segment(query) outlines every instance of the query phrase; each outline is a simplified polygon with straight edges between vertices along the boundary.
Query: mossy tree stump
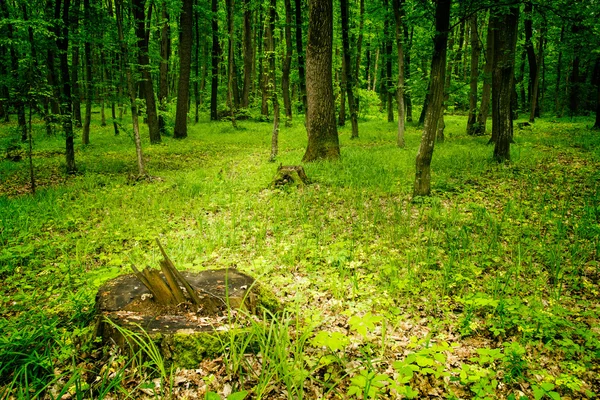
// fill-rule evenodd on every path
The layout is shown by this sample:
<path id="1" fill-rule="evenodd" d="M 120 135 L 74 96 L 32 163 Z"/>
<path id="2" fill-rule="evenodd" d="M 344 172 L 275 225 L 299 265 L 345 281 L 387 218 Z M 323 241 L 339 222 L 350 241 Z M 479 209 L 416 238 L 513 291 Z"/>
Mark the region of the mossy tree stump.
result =
<path id="1" fill-rule="evenodd" d="M 102 338 L 103 345 L 116 345 L 127 352 L 132 343 L 121 333 L 121 328 L 138 333 L 144 332 L 159 345 L 164 358 L 182 367 L 193 368 L 203 357 L 217 355 L 222 349 L 221 344 L 229 329 L 240 329 L 229 326 L 235 319 L 231 310 L 242 310 L 246 313 L 254 313 L 264 307 L 274 312 L 279 307 L 279 303 L 272 293 L 261 286 L 251 277 L 235 269 L 221 269 L 198 272 L 178 272 L 160 246 L 166 259 L 161 261 L 162 271 L 147 269 L 141 272 L 120 276 L 105 283 L 97 293 L 96 304 L 98 317 L 97 336 Z"/>
<path id="2" fill-rule="evenodd" d="M 292 185 L 300 187 L 307 185 L 310 182 L 304 170 L 303 166 L 299 165 L 288 165 L 286 166 L 280 165 L 277 170 L 277 172 L 271 184 L 271 188 L 277 188 L 289 185 Z"/>

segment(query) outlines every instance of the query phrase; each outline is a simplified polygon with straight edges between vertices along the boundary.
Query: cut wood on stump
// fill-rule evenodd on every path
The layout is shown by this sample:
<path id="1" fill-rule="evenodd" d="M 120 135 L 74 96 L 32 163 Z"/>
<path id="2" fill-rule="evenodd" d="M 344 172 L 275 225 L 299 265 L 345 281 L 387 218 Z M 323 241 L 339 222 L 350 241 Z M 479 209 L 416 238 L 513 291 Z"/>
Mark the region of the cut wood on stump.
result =
<path id="1" fill-rule="evenodd" d="M 309 183 L 309 180 L 304 170 L 303 166 L 299 165 L 288 165 L 286 166 L 280 165 L 277 170 L 277 172 L 271 184 L 271 188 L 279 188 L 288 185 L 293 185 L 301 187 Z"/>
<path id="2" fill-rule="evenodd" d="M 101 337 L 103 345 L 116 345 L 126 351 L 133 345 L 122 333 L 122 328 L 139 333 L 145 332 L 158 344 L 165 359 L 183 367 L 194 367 L 204 356 L 214 356 L 222 350 L 221 344 L 228 329 L 242 329 L 229 326 L 234 320 L 235 310 L 243 310 L 247 313 L 256 314 L 262 307 L 274 312 L 279 308 L 279 302 L 272 293 L 261 286 L 252 277 L 232 268 L 191 272 L 181 272 L 177 270 L 160 243 L 158 244 L 164 258 L 160 262 L 161 270 L 146 268 L 140 271 L 133 266 L 134 274 L 123 275 L 107 282 L 99 289 L 96 300 L 98 319 L 96 336 Z"/>

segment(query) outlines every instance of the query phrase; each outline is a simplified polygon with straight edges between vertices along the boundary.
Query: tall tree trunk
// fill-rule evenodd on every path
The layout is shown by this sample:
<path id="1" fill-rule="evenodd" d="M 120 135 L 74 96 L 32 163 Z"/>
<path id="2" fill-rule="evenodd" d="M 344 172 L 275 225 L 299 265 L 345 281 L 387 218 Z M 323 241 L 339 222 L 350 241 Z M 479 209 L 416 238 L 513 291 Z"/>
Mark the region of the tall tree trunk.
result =
<path id="1" fill-rule="evenodd" d="M 194 82 L 193 86 L 195 107 L 194 118 L 194 122 L 197 123 L 199 122 L 200 91 L 200 49 L 203 39 L 201 43 L 200 28 L 200 20 L 198 11 L 194 8 L 194 14 L 193 19 L 194 23 L 194 36 L 195 40 L 194 53 L 194 60 L 193 64 L 194 68 Z"/>
<path id="2" fill-rule="evenodd" d="M 92 83 L 92 54 L 91 49 L 90 36 L 92 33 L 91 29 L 90 10 L 90 0 L 83 0 L 84 14 L 86 33 L 86 38 L 84 44 L 85 70 L 85 91 L 86 95 L 84 124 L 83 125 L 82 141 L 84 145 L 89 144 L 90 128 L 91 121 L 92 103 L 93 90 Z"/>
<path id="3" fill-rule="evenodd" d="M 270 0 L 270 6 L 267 14 L 266 33 L 266 40 L 268 68 L 268 78 L 266 82 L 266 87 L 272 102 L 273 108 L 273 125 L 271 147 L 270 161 L 274 162 L 278 154 L 278 145 L 279 127 L 280 113 L 279 104 L 277 96 L 275 66 L 275 42 L 274 33 L 277 8 L 276 0 Z"/>
<path id="4" fill-rule="evenodd" d="M 442 104 L 444 95 L 444 91 L 446 67 L 446 58 L 449 27 L 451 8 L 451 0 L 437 0 L 435 14 L 435 26 L 434 47 L 431 65 L 430 81 L 431 89 L 429 95 L 429 103 L 426 114 L 424 124 L 424 128 L 418 153 L 416 159 L 416 175 L 414 187 L 413 196 L 425 196 L 429 195 L 431 190 L 430 185 L 431 176 L 430 167 L 433 154 L 435 141 L 437 124 L 442 110 Z"/>
<path id="5" fill-rule="evenodd" d="M 161 4 L 160 25 L 160 52 L 159 75 L 158 105 L 159 109 L 158 122 L 160 134 L 163 135 L 167 134 L 167 127 L 165 117 L 167 111 L 168 91 L 169 86 L 168 77 L 168 71 L 170 51 L 169 17 L 166 0 L 163 0 Z"/>
<path id="6" fill-rule="evenodd" d="M 398 123 L 397 146 L 402 148 L 405 147 L 405 108 L 404 77 L 404 71 L 405 67 L 404 63 L 403 34 L 404 29 L 403 22 L 404 10 L 403 12 L 404 0 L 393 0 L 393 6 L 395 19 L 396 37 L 398 64 L 397 97 Z"/>
<path id="7" fill-rule="evenodd" d="M 211 0 L 212 20 L 211 26 L 212 28 L 212 58 L 211 81 L 211 96 L 210 119 L 214 121 L 218 120 L 218 97 L 219 75 L 219 59 L 221 51 L 219 42 L 218 21 L 218 0 Z"/>
<path id="8" fill-rule="evenodd" d="M 477 118 L 477 127 L 474 131 L 474 135 L 484 135 L 486 131 L 486 126 L 489 110 L 491 90 L 494 49 L 494 40 L 493 27 L 490 23 L 494 21 L 490 20 L 488 26 L 486 37 L 486 49 L 485 54 L 486 60 L 483 72 L 483 82 L 484 80 L 480 109 Z"/>
<path id="9" fill-rule="evenodd" d="M 269 82 L 270 78 L 269 75 L 268 54 L 263 54 L 259 48 L 259 53 L 262 54 L 259 61 L 260 65 L 260 72 L 261 72 L 259 76 L 261 89 L 261 114 L 265 120 L 268 119 L 268 102 L 270 97 L 269 94 Z M 262 33 L 261 41 L 262 45 L 265 50 L 269 47 L 267 35 L 266 28 Z M 268 18 L 268 12 L 267 15 L 265 18 Z"/>
<path id="10" fill-rule="evenodd" d="M 132 121 L 138 168 L 138 173 L 140 177 L 146 175 L 139 130 L 139 121 L 136 100 L 136 92 L 132 74 L 127 45 L 125 41 L 123 29 L 123 17 L 122 0 L 115 0 L 115 6 L 117 27 L 121 50 L 121 54 L 125 67 L 127 86 L 130 102 Z"/>
<path id="11" fill-rule="evenodd" d="M 538 106 L 539 100 L 540 72 L 543 59 L 543 51 L 544 33 L 545 29 L 543 27 L 540 31 L 537 57 L 536 63 L 537 69 L 534 80 L 533 80 L 530 110 L 529 122 L 534 122 L 536 116 L 539 117 L 540 116 L 539 105 Z"/>
<path id="12" fill-rule="evenodd" d="M 69 16 L 70 0 L 63 0 L 62 22 L 63 22 L 62 34 L 57 41 L 57 45 L 59 52 L 61 79 L 63 83 L 61 101 L 63 127 L 65 135 L 66 151 L 66 170 L 68 174 L 74 174 L 76 171 L 74 144 L 74 135 L 72 123 L 72 109 L 71 86 L 69 72 L 68 56 L 69 36 Z M 58 3 L 62 0 L 56 0 Z"/>
<path id="13" fill-rule="evenodd" d="M 390 19 L 389 0 L 383 0 L 385 11 L 386 9 L 386 18 L 384 24 L 384 30 L 385 42 L 384 46 L 385 50 L 385 83 L 381 86 L 385 92 L 384 94 L 387 107 L 388 122 L 393 122 L 394 120 L 393 102 L 394 92 L 395 92 L 392 77 L 392 48 L 393 48 L 391 35 L 389 17 Z"/>
<path id="14" fill-rule="evenodd" d="M 342 41 L 342 43 L 344 64 L 341 72 L 345 75 L 346 91 L 348 99 L 352 129 L 351 138 L 358 138 L 358 132 L 357 109 L 353 89 L 354 83 L 350 51 L 349 28 L 349 13 L 348 0 L 340 0 L 341 8 Z"/>
<path id="15" fill-rule="evenodd" d="M 573 51 L 573 58 L 571 70 L 569 92 L 569 109 L 571 117 L 575 116 L 579 110 L 580 84 L 580 57 L 579 53 L 581 48 L 579 33 L 582 29 L 581 26 L 575 24 L 572 28 L 572 34 L 576 42 Z"/>
<path id="16" fill-rule="evenodd" d="M 558 55 L 556 76 L 555 93 L 555 113 L 557 116 L 561 116 L 560 110 L 562 109 L 561 102 L 561 88 L 560 90 L 562 59 L 562 47 L 560 44 L 558 47 Z M 564 22 L 561 28 L 560 39 L 560 43 L 563 43 L 564 39 L 565 27 Z"/>
<path id="17" fill-rule="evenodd" d="M 191 65 L 193 25 L 193 0 L 183 0 L 182 12 L 180 18 L 181 38 L 180 36 L 179 50 L 180 64 L 175 127 L 173 138 L 183 138 L 187 137 L 187 117 L 189 101 Z"/>
<path id="18" fill-rule="evenodd" d="M 529 67 L 528 100 L 530 107 L 533 102 L 533 97 L 538 95 L 534 93 L 534 88 L 535 82 L 538 78 L 539 67 L 538 64 L 538 60 L 535 53 L 533 42 L 533 22 L 532 24 L 533 4 L 530 0 L 525 3 L 524 14 L 525 47 L 526 48 Z M 535 115 L 533 116 L 539 116 L 539 112 L 534 109 Z"/>
<path id="19" fill-rule="evenodd" d="M 290 72 L 292 56 L 292 49 L 293 47 L 291 33 L 292 15 L 291 4 L 291 0 L 284 0 L 285 8 L 285 24 L 284 28 L 285 36 L 285 53 L 282 64 L 282 91 L 286 120 L 285 126 L 291 126 L 292 116 L 292 110 L 290 94 Z"/>
<path id="20" fill-rule="evenodd" d="M 306 81 L 305 65 L 303 45 L 302 22 L 302 4 L 303 0 L 295 0 L 295 29 L 296 49 L 298 65 L 299 83 L 299 93 L 300 99 L 303 105 L 303 111 L 307 113 L 307 104 Z"/>
<path id="21" fill-rule="evenodd" d="M 475 135 L 478 129 L 476 123 L 478 78 L 479 66 L 479 59 L 481 48 L 479 43 L 479 39 L 477 17 L 476 13 L 471 16 L 469 23 L 470 27 L 471 47 L 470 74 L 469 114 L 467 124 L 467 135 Z"/>
<path id="22" fill-rule="evenodd" d="M 307 109 L 307 124 L 308 142 L 307 149 L 303 157 L 303 163 L 321 159 L 332 160 L 339 159 L 340 155 L 339 142 L 335 118 L 335 112 L 332 81 L 332 52 L 333 30 L 333 0 L 309 0 L 309 15 L 308 38 L 306 61 Z"/>
<path id="23" fill-rule="evenodd" d="M 345 76 L 346 63 L 344 58 L 342 56 L 342 66 L 341 70 L 336 70 L 335 78 L 335 82 L 340 82 L 339 86 L 340 92 L 340 102 L 338 120 L 338 126 L 342 127 L 345 126 L 346 116 L 346 88 L 347 84 Z M 336 47 L 336 59 L 339 55 L 339 51 Z"/>
<path id="24" fill-rule="evenodd" d="M 243 27 L 244 31 L 243 40 L 244 80 L 242 92 L 241 105 L 242 108 L 248 108 L 250 95 L 252 84 L 252 76 L 254 57 L 254 46 L 252 24 L 252 17 L 251 0 L 244 0 L 244 22 Z"/>
<path id="25" fill-rule="evenodd" d="M 494 29 L 494 60 L 492 90 L 492 137 L 490 141 L 495 143 L 494 154 L 494 159 L 500 162 L 510 160 L 510 144 L 513 139 L 513 127 L 511 99 L 514 89 L 514 70 L 519 11 L 518 7 L 510 7 L 509 12 L 501 15 L 493 14 L 491 18 Z"/>
<path id="26" fill-rule="evenodd" d="M 73 119 L 77 128 L 82 127 L 81 102 L 81 92 L 79 82 L 80 54 L 80 42 L 78 41 L 72 40 L 71 51 L 72 51 L 71 64 L 72 94 Z M 71 29 L 77 36 L 80 36 L 79 25 L 81 0 L 75 0 L 75 3 L 70 11 Z"/>
<path id="27" fill-rule="evenodd" d="M 138 61 L 142 76 L 142 80 L 140 84 L 146 101 L 146 108 L 150 142 L 154 144 L 162 142 L 158 122 L 158 118 L 154 90 L 150 68 L 147 33 L 145 22 L 146 17 L 144 0 L 132 0 L 132 9 L 135 22 L 135 30 L 137 38 L 137 46 L 139 51 L 138 56 Z"/>
<path id="28" fill-rule="evenodd" d="M 228 73 L 227 98 L 227 105 L 229 109 L 232 126 L 237 129 L 237 124 L 235 119 L 236 105 L 234 99 L 234 47 L 233 43 L 234 25 L 233 16 L 234 4 L 234 0 L 226 0 L 225 2 L 227 10 L 226 11 L 227 19 L 228 41 L 228 63 L 227 61 Z"/>
<path id="29" fill-rule="evenodd" d="M 356 77 L 356 85 L 358 86 L 360 79 L 359 80 L 362 52 L 362 45 L 364 38 L 364 32 L 363 34 L 364 25 L 365 1 L 366 0 L 360 0 L 359 11 L 359 27 L 357 43 L 356 48 L 356 61 L 354 73 L 354 77 Z"/>
<path id="30" fill-rule="evenodd" d="M 403 22 L 403 27 L 405 43 L 409 44 L 408 45 L 408 49 L 404 52 L 405 56 L 405 65 L 404 63 L 405 79 L 406 81 L 410 81 L 411 77 L 411 59 L 410 50 L 412 47 L 412 42 L 414 31 L 414 27 L 411 27 L 410 38 L 409 35 L 407 24 Z M 412 111 L 412 97 L 410 91 L 405 90 L 404 94 L 406 109 L 406 122 L 413 122 Z"/>

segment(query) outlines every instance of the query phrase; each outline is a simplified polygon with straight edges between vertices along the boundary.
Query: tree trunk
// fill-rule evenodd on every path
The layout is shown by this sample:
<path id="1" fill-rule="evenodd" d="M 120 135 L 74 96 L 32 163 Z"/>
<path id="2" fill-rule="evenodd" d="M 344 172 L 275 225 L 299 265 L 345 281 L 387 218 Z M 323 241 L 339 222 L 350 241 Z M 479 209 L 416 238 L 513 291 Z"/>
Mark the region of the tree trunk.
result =
<path id="1" fill-rule="evenodd" d="M 228 64 L 227 62 L 228 72 L 227 105 L 229 109 L 232 126 L 237 129 L 237 126 L 235 116 L 236 107 L 234 99 L 234 47 L 233 43 L 234 25 L 233 17 L 234 5 L 234 0 L 226 0 L 225 2 L 227 10 L 226 9 L 228 36 Z"/>
<path id="2" fill-rule="evenodd" d="M 555 95 L 555 113 L 558 118 L 560 116 L 562 107 L 561 102 L 561 93 L 560 86 L 561 78 L 562 56 L 563 55 L 562 50 L 562 46 L 558 45 L 558 55 L 556 76 Z M 564 39 L 565 26 L 564 23 L 561 27 L 560 39 L 560 43 L 563 43 Z"/>
<path id="3" fill-rule="evenodd" d="M 150 65 L 148 51 L 148 45 L 147 32 L 145 24 L 145 4 L 144 0 L 132 0 L 132 9 L 135 22 L 135 31 L 137 39 L 137 46 L 139 50 L 138 57 L 138 62 L 141 70 L 142 80 L 140 84 L 143 89 L 144 96 L 146 101 L 146 108 L 150 142 L 154 144 L 161 142 L 160 129 L 159 131 L 158 118 L 152 76 L 150 70 Z"/>
<path id="4" fill-rule="evenodd" d="M 362 45 L 364 38 L 364 32 L 363 34 L 364 25 L 365 1 L 366 0 L 360 0 L 359 23 L 359 27 L 357 43 L 356 48 L 356 61 L 354 73 L 354 77 L 356 77 L 357 85 L 358 86 L 359 81 L 361 61 L 362 51 Z"/>
<path id="5" fill-rule="evenodd" d="M 128 93 L 130 100 L 131 114 L 136 152 L 139 176 L 143 176 L 146 175 L 139 130 L 139 121 L 136 100 L 136 94 L 131 67 L 129 61 L 129 57 L 127 45 L 125 41 L 123 30 L 123 12 L 121 2 L 124 0 L 115 0 L 116 20 L 118 33 L 121 49 L 121 54 L 125 68 Z"/>
<path id="6" fill-rule="evenodd" d="M 306 152 L 303 157 L 303 163 L 321 159 L 328 160 L 339 159 L 340 155 L 339 142 L 335 120 L 335 111 L 332 82 L 332 51 L 333 29 L 333 0 L 309 0 L 309 16 L 308 39 L 306 59 L 307 121 L 308 144 Z"/>
<path id="7" fill-rule="evenodd" d="M 511 99 L 514 89 L 514 70 L 519 12 L 519 7 L 510 7 L 509 13 L 501 15 L 492 15 L 491 20 L 494 28 L 494 60 L 492 90 L 492 137 L 491 141 L 495 143 L 494 154 L 494 159 L 500 162 L 510 160 L 510 146 L 513 136 L 513 124 L 511 106 Z"/>
<path id="8" fill-rule="evenodd" d="M 406 23 L 403 22 L 403 27 L 405 43 L 409 44 L 408 45 L 408 49 L 404 52 L 405 56 L 404 72 L 406 81 L 410 81 L 411 77 L 411 59 L 410 50 L 412 47 L 412 42 L 414 31 L 414 27 L 411 28 L 410 38 L 409 36 L 408 27 Z M 404 90 L 405 96 L 404 96 L 406 108 L 406 121 L 413 123 L 412 110 L 412 97 L 410 91 Z"/>
<path id="9" fill-rule="evenodd" d="M 480 109 L 477 118 L 477 127 L 474 131 L 474 135 L 484 135 L 486 131 L 486 125 L 489 112 L 492 76 L 494 46 L 494 40 L 493 27 L 490 23 L 491 19 L 488 23 L 488 27 L 486 37 L 486 49 L 485 54 L 486 60 L 483 73 L 483 82 L 484 80 Z"/>
<path id="10" fill-rule="evenodd" d="M 295 30 L 296 48 L 298 64 L 299 86 L 299 93 L 300 99 L 303 105 L 303 111 L 307 113 L 307 104 L 306 81 L 305 65 L 303 45 L 302 24 L 302 0 L 295 0 Z"/>
<path id="11" fill-rule="evenodd" d="M 210 119 L 214 121 L 218 120 L 218 96 L 219 74 L 219 59 L 221 51 L 219 42 L 218 21 L 218 0 L 212 0 L 211 3 L 212 17 L 212 21 L 211 25 L 212 29 L 212 58 L 211 81 L 211 96 Z"/>
<path id="12" fill-rule="evenodd" d="M 285 126 L 291 126 L 292 116 L 292 110 L 290 94 L 290 73 L 292 54 L 292 47 L 291 29 L 292 19 L 291 0 L 284 0 L 285 8 L 285 25 L 284 29 L 285 35 L 285 53 L 282 64 L 282 91 L 286 120 Z"/>
<path id="13" fill-rule="evenodd" d="M 357 109 L 355 101 L 353 89 L 354 83 L 350 51 L 349 28 L 349 13 L 348 0 L 340 0 L 341 8 L 342 41 L 342 43 L 344 64 L 341 72 L 345 75 L 346 90 L 350 112 L 352 128 L 351 138 L 358 138 L 358 132 Z"/>
<path id="14" fill-rule="evenodd" d="M 393 99 L 394 89 L 392 77 L 392 48 L 393 48 L 390 29 L 389 14 L 389 0 L 383 0 L 385 11 L 386 9 L 386 18 L 384 23 L 385 49 L 385 81 L 381 88 L 384 90 L 385 102 L 387 106 L 387 117 L 388 122 L 394 122 Z"/>
<path id="15" fill-rule="evenodd" d="M 179 50 L 180 64 L 176 116 L 175 126 L 173 138 L 183 138 L 187 137 L 187 120 L 190 86 L 191 63 L 193 30 L 193 0 L 183 0 L 182 12 L 180 18 L 181 38 L 180 36 Z"/>
<path id="16" fill-rule="evenodd" d="M 244 81 L 242 90 L 241 107 L 244 108 L 249 108 L 249 101 L 252 84 L 252 76 L 254 57 L 254 47 L 252 23 L 252 17 L 251 0 L 244 0 L 244 23 L 243 27 L 244 33 L 243 39 L 244 65 Z"/>
<path id="17" fill-rule="evenodd" d="M 479 59 L 481 48 L 480 49 L 479 39 L 477 17 L 476 13 L 471 16 L 469 23 L 470 24 L 471 46 L 470 77 L 469 111 L 467 126 L 467 135 L 475 135 L 479 128 L 476 124 L 478 78 L 479 66 Z"/>
<path id="18" fill-rule="evenodd" d="M 71 52 L 72 50 L 71 65 L 72 93 L 72 98 L 73 118 L 77 128 L 82 128 L 81 103 L 81 94 L 79 82 L 80 54 L 80 42 L 72 39 Z M 76 37 L 80 37 L 79 26 L 79 19 L 81 0 L 76 0 L 70 12 L 71 24 L 71 31 L 75 33 Z"/>
<path id="19" fill-rule="evenodd" d="M 345 126 L 346 116 L 346 88 L 347 84 L 345 76 L 346 63 L 344 58 L 342 56 L 342 66 L 341 71 L 336 71 L 335 78 L 335 82 L 340 82 L 339 86 L 340 92 L 340 103 L 338 119 L 338 126 L 342 127 Z M 338 58 L 339 54 L 338 48 L 336 51 L 336 58 Z"/>
<path id="20" fill-rule="evenodd" d="M 279 104 L 277 96 L 275 66 L 275 40 L 274 35 L 276 15 L 276 0 L 270 0 L 269 12 L 267 13 L 266 34 L 266 40 L 268 64 L 268 78 L 266 82 L 266 87 L 272 102 L 273 108 L 273 128 L 272 133 L 270 161 L 274 162 L 278 154 L 278 143 L 279 127 L 280 113 Z"/>
<path id="21" fill-rule="evenodd" d="M 84 145 L 89 144 L 90 126 L 91 122 L 92 102 L 93 91 L 92 82 L 92 56 L 90 38 L 92 32 L 91 28 L 90 9 L 90 0 L 83 0 L 84 13 L 86 33 L 86 38 L 84 44 L 85 70 L 85 91 L 86 95 L 84 124 L 83 125 L 82 141 Z"/>
<path id="22" fill-rule="evenodd" d="M 600 130 L 600 55 L 596 60 L 593 75 L 593 83 L 595 83 L 597 87 L 597 91 L 596 116 L 595 123 L 592 129 Z"/>
<path id="23" fill-rule="evenodd" d="M 431 65 L 430 80 L 431 89 L 429 95 L 429 102 L 424 123 L 424 128 L 420 145 L 416 160 L 416 175 L 414 187 L 413 196 L 425 196 L 429 195 L 431 191 L 430 184 L 431 177 L 430 166 L 433 154 L 435 141 L 437 124 L 442 110 L 442 104 L 444 96 L 444 91 L 446 67 L 446 58 L 449 26 L 451 7 L 451 0 L 438 0 L 436 3 L 435 18 L 435 26 L 434 47 Z"/>
<path id="24" fill-rule="evenodd" d="M 543 27 L 540 31 L 538 47 L 537 59 L 536 61 L 537 69 L 534 80 L 533 80 L 530 110 L 529 122 L 534 122 L 536 116 L 539 117 L 540 115 L 539 104 L 539 88 L 541 67 L 543 59 L 543 51 L 544 33 L 545 29 Z"/>
<path id="25" fill-rule="evenodd" d="M 402 148 L 405 147 L 405 109 L 404 78 L 404 65 L 403 36 L 403 19 L 404 13 L 403 8 L 404 4 L 404 0 L 393 0 L 393 6 L 395 19 L 396 37 L 397 48 L 398 66 L 397 97 L 398 123 L 397 142 L 397 146 Z"/>
<path id="26" fill-rule="evenodd" d="M 160 52 L 159 75 L 158 105 L 159 109 L 158 122 L 160 134 L 163 135 L 167 134 L 167 127 L 165 117 L 167 111 L 168 91 L 169 86 L 168 77 L 168 69 L 170 51 L 169 16 L 167 8 L 166 0 L 163 0 L 161 5 L 160 40 Z"/>

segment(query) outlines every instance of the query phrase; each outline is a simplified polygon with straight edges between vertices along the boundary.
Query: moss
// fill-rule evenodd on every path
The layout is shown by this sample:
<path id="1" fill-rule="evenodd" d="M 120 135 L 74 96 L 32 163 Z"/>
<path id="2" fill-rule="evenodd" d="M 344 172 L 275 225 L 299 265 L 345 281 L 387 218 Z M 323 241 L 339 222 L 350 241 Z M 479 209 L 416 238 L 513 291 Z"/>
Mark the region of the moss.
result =
<path id="1" fill-rule="evenodd" d="M 176 367 L 187 368 L 196 368 L 203 358 L 214 357 L 222 352 L 223 348 L 222 344 L 227 333 L 215 332 L 178 333 L 164 336 L 161 345 L 163 354 L 167 360 L 172 362 Z"/>
<path id="2" fill-rule="evenodd" d="M 258 311 L 261 307 L 265 309 L 274 314 L 282 310 L 283 307 L 281 302 L 273 292 L 256 282 L 253 290 L 257 298 L 256 307 Z"/>

